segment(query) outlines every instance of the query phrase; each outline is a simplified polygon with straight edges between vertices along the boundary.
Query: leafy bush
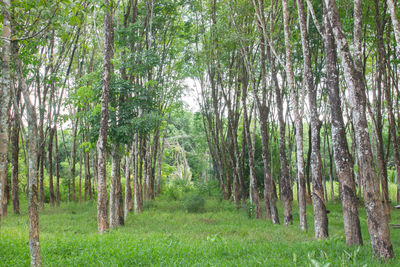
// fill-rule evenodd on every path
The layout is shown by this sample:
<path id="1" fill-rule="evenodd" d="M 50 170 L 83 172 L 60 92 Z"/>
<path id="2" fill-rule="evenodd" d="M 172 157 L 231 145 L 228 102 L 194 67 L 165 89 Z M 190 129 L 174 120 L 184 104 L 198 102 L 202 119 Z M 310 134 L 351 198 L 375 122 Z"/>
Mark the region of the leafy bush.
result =
<path id="1" fill-rule="evenodd" d="M 218 200 L 222 200 L 222 194 L 217 181 L 215 180 L 206 181 L 206 182 L 201 180 L 196 183 L 195 186 L 200 195 L 207 197 L 214 197 L 218 199 Z"/>
<path id="2" fill-rule="evenodd" d="M 166 188 L 164 192 L 164 195 L 170 200 L 177 200 L 181 199 L 184 194 L 193 191 L 193 187 L 191 185 L 189 181 L 178 179 L 171 181 L 171 183 Z"/>
<path id="3" fill-rule="evenodd" d="M 195 213 L 200 212 L 204 210 L 205 202 L 205 200 L 201 195 L 197 194 L 188 194 L 183 200 L 183 202 L 185 210 L 191 213 Z"/>

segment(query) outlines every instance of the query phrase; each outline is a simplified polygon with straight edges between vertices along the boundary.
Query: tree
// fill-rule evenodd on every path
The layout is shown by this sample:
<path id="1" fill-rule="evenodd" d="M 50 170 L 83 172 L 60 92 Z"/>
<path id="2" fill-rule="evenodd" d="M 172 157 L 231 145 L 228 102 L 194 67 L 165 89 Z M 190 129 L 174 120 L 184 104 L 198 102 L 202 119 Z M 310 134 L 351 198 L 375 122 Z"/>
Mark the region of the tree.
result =
<path id="1" fill-rule="evenodd" d="M 298 15 L 300 28 L 303 52 L 304 70 L 303 76 L 308 93 L 308 98 L 311 111 L 311 135 L 312 153 L 311 158 L 312 178 L 313 190 L 312 195 L 314 212 L 314 216 L 315 238 L 328 238 L 328 219 L 324 199 L 324 195 L 321 174 L 320 134 L 321 123 L 319 119 L 319 114 L 317 108 L 317 93 L 314 84 L 312 71 L 310 49 L 309 47 L 308 32 L 306 25 L 306 18 L 303 0 L 297 0 Z"/>
<path id="2" fill-rule="evenodd" d="M 98 231 L 101 234 L 108 230 L 109 226 L 107 215 L 108 213 L 107 209 L 108 203 L 107 195 L 106 172 L 106 149 L 107 143 L 108 121 L 109 116 L 108 109 L 110 85 L 111 73 L 111 60 L 113 56 L 114 28 L 113 30 L 113 4 L 109 0 L 105 0 L 104 29 L 104 64 L 102 78 L 103 85 L 102 86 L 101 109 L 101 117 L 99 133 L 99 138 L 97 143 L 98 163 L 97 161 L 98 169 L 98 192 L 97 209 Z"/>
<path id="3" fill-rule="evenodd" d="M 389 229 L 387 219 L 384 212 L 379 192 L 379 182 L 375 173 L 367 122 L 365 111 L 366 107 L 366 95 L 364 81 L 359 70 L 357 69 L 350 51 L 338 13 L 338 9 L 334 0 L 324 0 L 325 2 L 328 16 L 335 38 L 344 69 L 346 82 L 349 89 L 349 96 L 352 107 L 352 118 L 355 132 L 357 153 L 361 170 L 361 177 L 363 184 L 363 193 L 367 215 L 367 222 L 373 250 L 376 255 L 385 258 L 392 258 L 394 255 L 393 248 L 390 239 Z"/>
<path id="4" fill-rule="evenodd" d="M 11 17 L 10 13 L 11 9 L 11 4 L 9 0 L 4 0 L 2 9 L 3 17 L 3 31 L 2 35 L 3 39 L 2 54 L 2 64 L 1 68 L 2 72 L 0 98 L 0 193 L 1 211 L 0 217 L 7 217 L 8 191 L 9 191 L 8 180 L 8 163 L 9 129 L 9 122 L 10 112 L 9 112 L 11 88 L 10 66 L 11 44 Z"/>
<path id="5" fill-rule="evenodd" d="M 288 84 L 291 96 L 291 102 L 294 106 L 294 118 L 296 131 L 297 171 L 298 195 L 299 205 L 300 227 L 302 231 L 307 231 L 306 207 L 305 190 L 304 167 L 303 144 L 303 127 L 300 108 L 299 99 L 302 99 L 302 94 L 301 90 L 297 98 L 296 96 L 291 55 L 289 25 L 289 15 L 288 4 L 287 0 L 282 0 L 283 8 L 284 30 L 285 46 L 286 64 L 285 69 L 288 81 Z"/>

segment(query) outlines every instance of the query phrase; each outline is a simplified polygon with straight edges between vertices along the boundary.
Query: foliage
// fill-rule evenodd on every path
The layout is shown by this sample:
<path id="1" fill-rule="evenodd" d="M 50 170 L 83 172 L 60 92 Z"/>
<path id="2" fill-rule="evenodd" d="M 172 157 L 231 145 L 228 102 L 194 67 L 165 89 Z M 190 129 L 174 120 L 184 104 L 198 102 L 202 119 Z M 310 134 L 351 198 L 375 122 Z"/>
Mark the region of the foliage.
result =
<path id="1" fill-rule="evenodd" d="M 183 204 L 186 211 L 190 213 L 196 213 L 204 211 L 205 201 L 205 200 L 200 194 L 192 193 L 193 194 L 186 195 L 183 200 Z"/>

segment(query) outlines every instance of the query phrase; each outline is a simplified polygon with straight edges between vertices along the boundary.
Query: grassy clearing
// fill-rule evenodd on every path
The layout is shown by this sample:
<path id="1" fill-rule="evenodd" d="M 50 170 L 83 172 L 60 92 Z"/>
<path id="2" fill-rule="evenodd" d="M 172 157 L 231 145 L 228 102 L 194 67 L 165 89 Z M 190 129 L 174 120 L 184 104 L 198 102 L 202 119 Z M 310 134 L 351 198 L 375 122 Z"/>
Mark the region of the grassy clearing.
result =
<path id="1" fill-rule="evenodd" d="M 140 215 L 129 215 L 125 226 L 100 236 L 97 234 L 96 207 L 94 202 L 79 204 L 64 204 L 59 208 L 46 207 L 40 214 L 40 234 L 43 262 L 45 266 L 324 266 L 328 263 L 332 266 L 400 266 L 400 230 L 393 230 L 391 234 L 395 252 L 398 257 L 386 263 L 374 258 L 371 253 L 366 226 L 365 211 L 360 212 L 365 246 L 349 248 L 345 244 L 340 204 L 328 203 L 331 239 L 320 241 L 313 240 L 313 228 L 312 207 L 308 205 L 308 219 L 310 231 L 306 233 L 299 232 L 297 208 L 295 205 L 294 225 L 287 227 L 272 224 L 262 220 L 248 219 L 246 211 L 241 210 L 237 211 L 230 202 L 207 199 L 204 213 L 191 214 L 184 211 L 182 202 L 169 200 L 164 198 L 146 204 L 147 209 Z M 9 218 L 2 221 L 0 239 L 0 266 L 29 266 L 28 235 L 28 223 L 26 203 L 24 203 L 22 216 L 14 216 L 11 211 Z M 393 211 L 393 222 L 400 222 L 400 212 Z M 279 209 L 282 214 L 282 209 L 280 205 Z"/>

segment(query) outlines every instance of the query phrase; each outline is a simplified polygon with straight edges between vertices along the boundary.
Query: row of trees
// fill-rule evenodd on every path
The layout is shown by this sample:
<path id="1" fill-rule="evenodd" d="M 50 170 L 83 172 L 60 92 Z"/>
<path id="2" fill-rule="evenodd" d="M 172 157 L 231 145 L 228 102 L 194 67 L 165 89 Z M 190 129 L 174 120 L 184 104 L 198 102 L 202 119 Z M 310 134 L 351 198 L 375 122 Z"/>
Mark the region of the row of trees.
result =
<path id="1" fill-rule="evenodd" d="M 307 198 L 311 198 L 313 205 L 315 238 L 328 238 L 328 218 L 325 204 L 327 200 L 325 174 L 328 168 L 331 181 L 338 180 L 343 212 L 346 241 L 348 245 L 359 245 L 363 244 L 357 205 L 357 188 L 364 201 L 370 238 L 374 253 L 380 257 L 389 258 L 394 256 L 389 233 L 390 212 L 388 186 L 388 169 L 397 172 L 397 201 L 399 201 L 400 179 L 398 106 L 399 101 L 397 59 L 400 43 L 396 42 L 398 22 L 395 4 L 391 1 L 308 1 L 299 0 L 266 1 L 262 0 L 224 1 L 197 2 L 196 9 L 197 63 L 199 67 L 196 74 L 199 83 L 200 103 L 210 152 L 220 185 L 226 199 L 233 198 L 237 205 L 247 199 L 246 176 L 243 166 L 249 165 L 249 199 L 256 207 L 257 219 L 262 217 L 260 186 L 263 190 L 266 218 L 279 225 L 275 180 L 278 184 L 279 195 L 284 207 L 284 225 L 292 223 L 293 180 L 297 190 L 301 230 L 307 230 L 306 208 Z M 255 152 L 258 132 L 262 140 L 263 179 L 257 182 Z M 304 150 L 304 124 L 308 130 L 308 154 Z M 279 155 L 273 147 L 279 139 Z M 278 156 L 279 170 L 274 172 Z"/>
<path id="2" fill-rule="evenodd" d="M 185 6 L 183 1 L 71 1 L 2 1 L 3 21 L 2 50 L 3 58 L 2 63 L 1 126 L 1 215 L 6 218 L 10 191 L 14 212 L 19 215 L 19 191 L 23 182 L 19 169 L 21 148 L 25 157 L 29 205 L 31 266 L 41 266 L 38 220 L 38 207 L 44 208 L 47 192 L 50 206 L 60 205 L 61 199 L 75 202 L 95 198 L 97 193 L 98 213 L 98 232 L 102 233 L 113 227 L 124 225 L 124 219 L 130 211 L 141 212 L 145 199 L 152 199 L 160 192 L 161 178 L 161 165 L 165 132 L 169 113 L 179 107 L 179 96 L 184 86 L 182 81 L 185 73 L 185 47 L 188 39 L 184 32 L 187 27 L 183 13 Z M 125 192 L 122 192 L 121 176 L 125 176 Z M 62 183 L 66 183 L 67 191 L 64 196 Z M 11 180 L 8 174 L 8 163 L 11 167 Z M 62 162 L 68 162 L 67 173 Z M 62 179 L 61 174 L 67 175 L 68 179 Z M 106 170 L 111 161 L 110 172 Z M 9 163 L 9 150 L 12 158 Z M 79 172 L 79 181 L 75 180 Z M 78 162 L 79 171 L 75 168 Z"/>
<path id="3" fill-rule="evenodd" d="M 387 224 L 390 219 L 388 170 L 397 170 L 397 201 L 400 197 L 399 99 L 397 57 L 400 52 L 400 30 L 394 1 L 368 1 L 326 0 L 322 1 L 210 0 L 146 0 L 18 1 L 2 0 L 2 88 L 0 98 L 0 168 L 1 215 L 6 218 L 10 190 L 14 212 L 19 214 L 19 191 L 22 181 L 19 167 L 20 153 L 25 162 L 28 188 L 31 262 L 33 266 L 41 266 L 38 224 L 38 209 L 44 205 L 48 190 L 50 206 L 59 205 L 61 200 L 80 201 L 97 197 L 99 234 L 123 224 L 129 211 L 141 212 L 145 199 L 153 199 L 161 191 L 163 148 L 168 145 L 175 146 L 186 176 L 186 168 L 200 162 L 186 157 L 180 149 L 191 150 L 191 142 L 166 139 L 170 123 L 176 126 L 170 113 L 178 109 L 184 78 L 191 77 L 198 85 L 198 100 L 214 176 L 218 180 L 225 199 L 233 199 L 237 206 L 254 204 L 257 218 L 262 218 L 262 199 L 265 207 L 265 218 L 280 223 L 276 204 L 279 196 L 284 208 L 283 224 L 292 224 L 293 184 L 297 191 L 301 230 L 307 231 L 306 202 L 313 199 L 315 238 L 328 238 L 327 199 L 325 173 L 329 173 L 331 184 L 337 178 L 342 203 L 346 241 L 348 245 L 362 245 L 362 240 L 357 205 L 357 192 L 363 195 L 372 247 L 376 255 L 386 258 L 394 257 Z M 199 171 L 193 175 L 206 178 L 207 173 Z M 201 131 L 197 114 L 195 127 Z M 303 146 L 306 134 L 309 145 Z M 196 151 L 206 155 L 204 148 Z M 63 180 L 67 189 L 63 195 Z M 66 171 L 61 162 L 67 162 Z"/>

